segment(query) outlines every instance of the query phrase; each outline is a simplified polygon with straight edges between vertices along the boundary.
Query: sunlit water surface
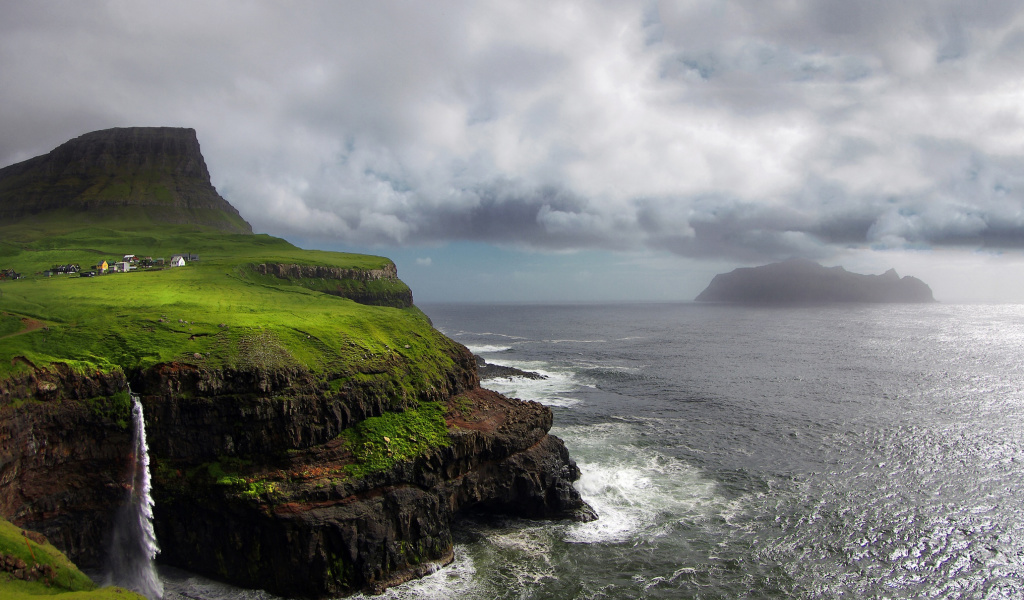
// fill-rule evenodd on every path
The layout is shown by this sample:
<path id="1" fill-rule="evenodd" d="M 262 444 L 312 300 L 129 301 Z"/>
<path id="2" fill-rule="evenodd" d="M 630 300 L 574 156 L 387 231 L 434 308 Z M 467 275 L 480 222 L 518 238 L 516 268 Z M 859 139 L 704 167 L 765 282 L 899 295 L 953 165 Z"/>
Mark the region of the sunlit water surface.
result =
<path id="1" fill-rule="evenodd" d="M 555 410 L 555 434 L 563 438 L 583 473 L 577 488 L 601 517 L 593 523 L 465 520 L 458 525 L 455 562 L 431 576 L 390 590 L 382 598 L 492 599 L 507 598 L 1017 598 L 1024 596 L 1024 413 L 1024 306 L 854 306 L 763 309 L 682 304 L 676 305 L 495 306 L 431 305 L 423 307 L 438 328 L 492 362 L 540 372 L 549 378 L 490 380 L 485 385 L 511 396 L 542 402 Z M 265 594 L 231 588 L 176 571 L 162 570 L 167 598 L 266 598 Z"/>

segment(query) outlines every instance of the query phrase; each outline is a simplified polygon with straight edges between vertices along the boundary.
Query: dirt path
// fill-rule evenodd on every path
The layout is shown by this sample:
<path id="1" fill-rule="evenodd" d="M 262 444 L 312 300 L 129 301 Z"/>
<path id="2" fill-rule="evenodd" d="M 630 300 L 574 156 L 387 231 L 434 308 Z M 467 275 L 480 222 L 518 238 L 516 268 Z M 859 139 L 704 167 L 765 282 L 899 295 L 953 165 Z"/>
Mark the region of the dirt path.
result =
<path id="1" fill-rule="evenodd" d="M 37 320 L 25 317 L 21 317 L 21 321 L 25 327 L 22 330 L 9 334 L 0 337 L 0 339 L 3 339 L 31 332 L 39 329 L 45 326 L 45 323 Z"/>

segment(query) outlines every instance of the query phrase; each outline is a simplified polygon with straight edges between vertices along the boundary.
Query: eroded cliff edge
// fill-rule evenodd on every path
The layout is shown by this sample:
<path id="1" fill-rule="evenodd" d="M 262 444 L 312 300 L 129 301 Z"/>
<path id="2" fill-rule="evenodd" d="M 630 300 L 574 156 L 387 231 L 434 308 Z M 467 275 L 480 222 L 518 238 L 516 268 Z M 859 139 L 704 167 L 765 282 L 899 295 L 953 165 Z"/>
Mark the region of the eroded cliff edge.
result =
<path id="1" fill-rule="evenodd" d="M 100 566 L 116 508 L 130 494 L 131 390 L 140 397 L 146 414 L 161 560 L 244 586 L 262 587 L 286 596 L 334 597 L 358 590 L 376 590 L 421 573 L 452 557 L 451 518 L 460 511 L 477 509 L 534 517 L 591 517 L 571 483 L 579 474 L 560 440 L 548 435 L 552 414 L 544 406 L 507 399 L 481 389 L 472 355 L 432 327 L 388 258 L 302 249 L 280 239 L 256 233 L 213 188 L 193 129 L 133 128 L 88 133 L 44 155 L 0 170 L 0 269 L 27 276 L 4 279 L 0 297 L 0 514 L 19 525 L 42 532 L 82 566 Z M 172 256 L 178 252 L 194 257 L 184 267 L 125 269 L 115 274 L 44 276 L 51 265 L 91 265 L 112 258 Z"/>
<path id="2" fill-rule="evenodd" d="M 130 439 L 122 413 L 128 382 L 144 403 L 153 466 L 156 526 L 164 562 L 244 586 L 263 588 L 284 596 L 327 597 L 382 588 L 428 572 L 452 557 L 451 524 L 456 513 L 469 509 L 540 518 L 593 518 L 572 483 L 580 474 L 561 441 L 550 434 L 552 412 L 540 404 L 509 399 L 479 387 L 474 358 L 464 347 L 451 344 L 452 366 L 415 389 L 402 388 L 391 379 L 366 375 L 333 379 L 298 368 L 252 369 L 207 369 L 183 363 L 163 363 L 136 373 L 83 373 L 58 365 L 0 383 L 0 493 L 4 515 L 24 527 L 40 531 L 82 565 L 100 565 L 114 507 L 123 500 Z"/>

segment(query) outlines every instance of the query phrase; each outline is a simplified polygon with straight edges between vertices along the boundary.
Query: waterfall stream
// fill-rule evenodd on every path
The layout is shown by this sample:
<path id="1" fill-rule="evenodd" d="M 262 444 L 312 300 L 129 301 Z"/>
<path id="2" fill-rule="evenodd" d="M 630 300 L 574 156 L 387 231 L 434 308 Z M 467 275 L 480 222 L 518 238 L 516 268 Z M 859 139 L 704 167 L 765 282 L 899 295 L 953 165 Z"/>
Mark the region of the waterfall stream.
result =
<path id="1" fill-rule="evenodd" d="M 153 525 L 153 502 L 150 491 L 149 459 L 142 406 L 137 395 L 130 394 L 132 403 L 133 441 L 128 499 L 118 510 L 113 531 L 109 556 L 108 579 L 110 583 L 137 591 L 151 600 L 160 600 L 163 595 L 163 586 L 154 568 L 154 559 L 159 550 Z"/>

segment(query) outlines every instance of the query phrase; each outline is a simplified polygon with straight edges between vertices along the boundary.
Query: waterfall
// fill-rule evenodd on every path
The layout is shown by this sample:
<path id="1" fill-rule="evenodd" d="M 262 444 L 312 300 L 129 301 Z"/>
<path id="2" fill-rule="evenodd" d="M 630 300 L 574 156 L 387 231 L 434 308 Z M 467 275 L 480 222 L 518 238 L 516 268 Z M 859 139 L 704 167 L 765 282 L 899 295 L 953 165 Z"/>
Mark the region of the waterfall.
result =
<path id="1" fill-rule="evenodd" d="M 153 560 L 159 551 L 153 524 L 153 502 L 150 492 L 150 478 L 148 448 L 146 440 L 142 405 L 138 397 L 129 391 L 132 403 L 133 443 L 131 458 L 131 480 L 129 486 L 130 496 L 119 509 L 116 518 L 110 547 L 108 581 L 112 584 L 131 589 L 153 600 L 160 600 L 163 595 L 163 586 L 156 573 Z"/>

